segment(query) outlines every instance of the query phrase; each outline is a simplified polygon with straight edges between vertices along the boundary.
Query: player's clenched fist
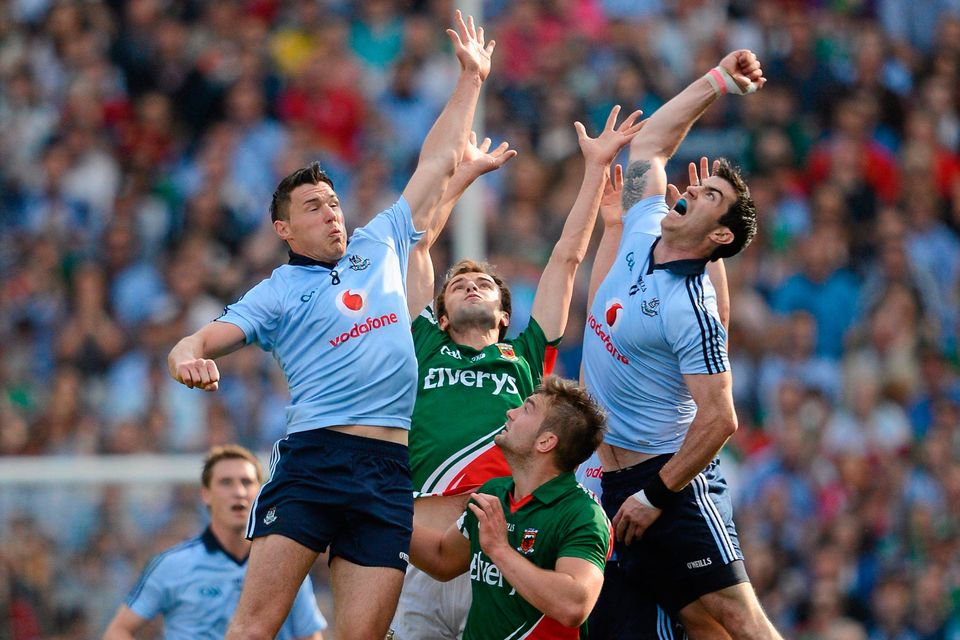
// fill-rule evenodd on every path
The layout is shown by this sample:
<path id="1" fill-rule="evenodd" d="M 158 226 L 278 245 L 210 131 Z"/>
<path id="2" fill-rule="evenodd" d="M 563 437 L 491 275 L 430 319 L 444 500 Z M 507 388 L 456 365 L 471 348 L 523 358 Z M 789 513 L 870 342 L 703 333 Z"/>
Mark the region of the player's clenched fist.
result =
<path id="1" fill-rule="evenodd" d="M 766 83 L 760 63 L 757 57 L 752 51 L 744 49 L 731 52 L 721 60 L 718 66 L 707 75 L 714 79 L 710 82 L 720 94 L 731 93 L 741 95 L 752 93 L 761 88 Z"/>
<path id="2" fill-rule="evenodd" d="M 197 358 L 176 364 L 171 364 L 171 375 L 179 382 L 190 388 L 197 388 L 207 391 L 217 391 L 220 373 L 214 360 L 210 359 Z"/>

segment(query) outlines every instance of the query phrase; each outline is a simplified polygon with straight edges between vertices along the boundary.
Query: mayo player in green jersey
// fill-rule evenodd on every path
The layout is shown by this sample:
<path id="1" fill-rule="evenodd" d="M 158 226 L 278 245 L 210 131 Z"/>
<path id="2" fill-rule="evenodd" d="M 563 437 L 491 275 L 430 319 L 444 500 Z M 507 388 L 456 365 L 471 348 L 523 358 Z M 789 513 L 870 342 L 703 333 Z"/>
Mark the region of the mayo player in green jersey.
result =
<path id="1" fill-rule="evenodd" d="M 565 327 L 576 271 L 586 252 L 609 167 L 616 155 L 643 127 L 638 110 L 616 127 L 620 106 L 613 108 L 599 137 L 589 138 L 582 124 L 574 123 L 586 165 L 581 189 L 543 273 L 534 300 L 529 325 L 513 341 L 504 338 L 511 317 L 510 291 L 489 265 L 467 260 L 459 262 L 448 273 L 433 310 L 429 308 L 411 324 L 418 364 L 418 388 L 409 441 L 411 470 L 415 494 L 415 517 L 427 525 L 443 531 L 460 517 L 470 493 L 489 479 L 510 474 L 505 460 L 493 438 L 500 431 L 505 411 L 520 406 L 538 384 L 544 371 L 544 351 L 548 345 L 556 345 Z M 395 640 L 459 637 L 469 606 L 469 584 L 466 578 L 445 586 L 411 567 L 408 571 L 392 628 Z M 480 175 L 501 166 L 514 154 L 504 144 L 488 154 L 489 140 L 478 146 L 471 140 L 431 226 L 421 241 L 411 250 L 408 275 L 408 299 L 412 310 L 422 309 L 433 293 L 433 272 L 429 251 L 460 194 Z"/>
<path id="2" fill-rule="evenodd" d="M 508 461 L 513 476 L 488 480 L 471 498 L 460 520 L 442 532 L 415 522 L 411 548 L 411 563 L 442 581 L 464 574 L 469 578 L 473 597 L 463 636 L 464 640 L 550 639 L 559 640 L 580 638 L 580 628 L 597 600 L 603 581 L 603 568 L 611 546 L 612 533 L 609 522 L 594 497 L 575 481 L 573 470 L 589 456 L 600 443 L 605 427 L 604 413 L 582 387 L 551 375 L 520 407 L 507 411 L 507 423 L 494 440 Z"/>

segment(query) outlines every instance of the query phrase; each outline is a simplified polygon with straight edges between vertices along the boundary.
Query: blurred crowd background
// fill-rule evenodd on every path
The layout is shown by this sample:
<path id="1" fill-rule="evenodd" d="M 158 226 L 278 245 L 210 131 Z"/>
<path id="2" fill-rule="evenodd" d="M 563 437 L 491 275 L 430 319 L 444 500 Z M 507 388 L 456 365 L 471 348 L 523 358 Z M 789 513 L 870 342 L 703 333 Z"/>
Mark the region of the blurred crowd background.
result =
<path id="1" fill-rule="evenodd" d="M 478 182 L 492 259 L 514 289 L 515 327 L 522 327 L 541 270 L 579 187 L 582 166 L 572 122 L 578 118 L 598 130 L 612 103 L 651 112 L 730 50 L 749 47 L 761 57 L 769 83 L 757 96 L 721 100 L 699 121 L 670 167 L 682 189 L 688 160 L 724 155 L 745 167 L 760 214 L 760 234 L 746 253 L 727 263 L 733 309 L 730 337 L 740 429 L 724 453 L 748 569 L 770 617 L 787 637 L 838 640 L 956 640 L 960 635 L 960 156 L 960 2 L 948 0 L 490 0 L 483 2 L 487 35 L 498 39 L 481 133 L 521 151 L 507 168 Z M 0 456 L 25 456 L 196 452 L 232 440 L 264 452 L 284 431 L 285 381 L 269 356 L 251 348 L 225 359 L 220 393 L 207 395 L 176 385 L 166 373 L 165 355 L 176 340 L 204 324 L 287 257 L 268 222 L 267 205 L 278 178 L 316 158 L 333 175 L 351 229 L 394 201 L 415 166 L 419 145 L 450 91 L 458 70 L 444 34 L 455 6 L 449 0 L 8 0 L 0 9 Z M 197 533 L 203 522 L 196 486 L 0 487 L 0 639 L 83 639 L 97 636 L 152 553 Z M 557 369 L 570 377 L 578 371 L 588 264 L 584 265 Z M 441 272 L 450 264 L 449 244 L 442 243 L 435 256 Z M 323 563 L 317 563 L 319 596 L 329 602 Z"/>

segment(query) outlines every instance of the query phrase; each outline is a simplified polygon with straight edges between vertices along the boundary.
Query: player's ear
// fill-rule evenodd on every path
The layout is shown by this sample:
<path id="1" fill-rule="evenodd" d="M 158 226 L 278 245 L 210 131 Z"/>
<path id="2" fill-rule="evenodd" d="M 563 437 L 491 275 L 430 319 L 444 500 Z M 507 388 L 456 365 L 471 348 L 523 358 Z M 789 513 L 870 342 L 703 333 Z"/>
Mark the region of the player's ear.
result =
<path id="1" fill-rule="evenodd" d="M 447 331 L 450 323 L 448 317 L 445 315 L 439 317 L 437 321 L 439 328 L 443 331 Z"/>
<path id="2" fill-rule="evenodd" d="M 211 501 L 209 488 L 205 486 L 201 486 L 201 498 L 205 506 L 209 510 Z"/>
<path id="3" fill-rule="evenodd" d="M 709 235 L 710 239 L 715 243 L 721 245 L 730 244 L 734 239 L 734 234 L 727 226 L 720 226 Z"/>
<path id="4" fill-rule="evenodd" d="M 546 453 L 555 449 L 559 442 L 558 436 L 551 431 L 543 431 L 538 436 L 536 446 L 538 451 L 542 453 Z"/>
<path id="5" fill-rule="evenodd" d="M 285 241 L 290 237 L 290 228 L 289 221 L 283 220 L 275 220 L 273 223 L 275 231 L 280 238 Z"/>
<path id="6" fill-rule="evenodd" d="M 510 314 L 504 311 L 501 311 L 501 318 L 500 325 L 504 328 L 509 327 L 510 321 Z"/>

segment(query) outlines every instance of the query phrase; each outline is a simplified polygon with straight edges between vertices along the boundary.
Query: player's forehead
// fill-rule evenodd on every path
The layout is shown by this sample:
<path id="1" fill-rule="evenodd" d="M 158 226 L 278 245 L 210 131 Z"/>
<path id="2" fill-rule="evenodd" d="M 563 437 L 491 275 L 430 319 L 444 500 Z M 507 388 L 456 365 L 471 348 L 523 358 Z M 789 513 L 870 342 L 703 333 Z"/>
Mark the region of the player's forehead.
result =
<path id="1" fill-rule="evenodd" d="M 211 484 L 227 479 L 252 479 L 256 481 L 257 477 L 256 468 L 250 461 L 239 458 L 225 458 L 216 462 L 211 469 Z"/>
<path id="2" fill-rule="evenodd" d="M 327 183 L 322 181 L 317 184 L 305 184 L 297 186 L 291 193 L 291 201 L 297 205 L 302 206 L 309 201 L 314 199 L 318 199 L 323 202 L 333 199 L 337 197 L 333 188 Z"/>
<path id="3" fill-rule="evenodd" d="M 476 272 L 472 271 L 458 274 L 452 277 L 448 283 L 448 287 L 458 283 L 486 281 L 493 284 L 497 284 L 492 276 L 483 272 Z"/>

